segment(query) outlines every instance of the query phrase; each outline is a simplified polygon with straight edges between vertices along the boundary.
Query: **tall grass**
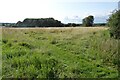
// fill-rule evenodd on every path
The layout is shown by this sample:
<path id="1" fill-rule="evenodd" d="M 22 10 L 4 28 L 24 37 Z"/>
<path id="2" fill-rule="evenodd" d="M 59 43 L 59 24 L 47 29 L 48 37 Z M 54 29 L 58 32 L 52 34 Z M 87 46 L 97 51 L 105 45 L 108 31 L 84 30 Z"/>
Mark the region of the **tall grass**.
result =
<path id="1" fill-rule="evenodd" d="M 2 77 L 2 28 L 0 28 L 0 80 Z"/>
<path id="2" fill-rule="evenodd" d="M 73 28 L 69 29 L 19 29 L 3 29 L 3 32 L 2 37 L 3 35 L 2 44 L 2 50 L 3 50 L 2 54 L 3 64 L 2 68 L 3 70 L 3 75 L 2 73 L 3 78 L 45 78 L 49 79 L 54 78 L 56 79 L 61 78 L 117 78 L 118 76 L 118 69 L 117 71 L 118 65 L 118 57 L 117 59 L 118 53 L 118 41 L 114 39 L 110 38 L 108 30 L 103 28 Z"/>

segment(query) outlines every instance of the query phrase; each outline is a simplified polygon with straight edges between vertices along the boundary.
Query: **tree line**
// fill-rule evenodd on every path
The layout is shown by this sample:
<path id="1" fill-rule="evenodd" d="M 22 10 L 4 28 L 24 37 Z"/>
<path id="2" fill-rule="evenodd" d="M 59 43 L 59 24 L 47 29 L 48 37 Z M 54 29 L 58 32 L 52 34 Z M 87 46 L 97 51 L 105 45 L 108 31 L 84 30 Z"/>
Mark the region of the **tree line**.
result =
<path id="1" fill-rule="evenodd" d="M 27 18 L 22 21 L 18 21 L 17 23 L 1 23 L 1 26 L 10 27 L 69 27 L 84 26 L 88 27 L 91 26 L 104 26 L 107 24 L 105 23 L 94 23 L 94 16 L 90 15 L 90 16 L 84 18 L 82 24 L 78 23 L 80 24 L 74 23 L 66 23 L 68 24 L 61 23 L 61 21 L 56 20 L 53 18 Z"/>
<path id="2" fill-rule="evenodd" d="M 63 22 L 62 24 L 61 21 L 56 20 L 53 18 L 37 18 L 39 19 L 33 18 L 26 18 L 26 20 L 25 18 L 23 22 L 19 21 L 14 25 L 12 26 L 15 27 L 62 27 L 63 26 Z"/>

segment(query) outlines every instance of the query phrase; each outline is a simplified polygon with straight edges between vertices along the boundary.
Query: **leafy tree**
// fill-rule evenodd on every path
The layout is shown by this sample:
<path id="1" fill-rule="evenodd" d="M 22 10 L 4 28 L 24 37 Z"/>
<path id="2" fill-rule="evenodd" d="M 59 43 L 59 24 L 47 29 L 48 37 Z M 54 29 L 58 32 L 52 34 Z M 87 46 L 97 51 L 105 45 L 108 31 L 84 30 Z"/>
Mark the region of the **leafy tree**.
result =
<path id="1" fill-rule="evenodd" d="M 93 26 L 94 20 L 94 16 L 90 15 L 90 16 L 84 18 L 82 24 L 83 22 L 83 26 L 89 27 L 87 26 Z"/>
<path id="2" fill-rule="evenodd" d="M 116 10 L 116 12 L 115 10 L 109 18 L 108 21 L 108 25 L 110 28 L 110 36 L 116 39 L 120 39 L 120 10 Z"/>

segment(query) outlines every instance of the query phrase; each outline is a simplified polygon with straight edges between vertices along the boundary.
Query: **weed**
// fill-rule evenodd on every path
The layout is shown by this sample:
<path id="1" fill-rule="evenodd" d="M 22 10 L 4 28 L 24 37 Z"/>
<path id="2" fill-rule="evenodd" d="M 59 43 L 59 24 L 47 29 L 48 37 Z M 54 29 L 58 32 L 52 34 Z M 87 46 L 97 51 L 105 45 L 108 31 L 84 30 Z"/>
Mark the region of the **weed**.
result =
<path id="1" fill-rule="evenodd" d="M 8 41 L 9 40 L 3 39 L 2 42 L 6 44 Z"/>
<path id="2" fill-rule="evenodd" d="M 52 39 L 51 44 L 57 44 L 58 42 L 59 41 L 53 40 Z"/>
<path id="3" fill-rule="evenodd" d="M 21 46 L 26 47 L 30 49 L 32 49 L 34 47 L 29 44 L 25 42 L 22 42 L 18 44 Z"/>
<path id="4" fill-rule="evenodd" d="M 11 47 L 12 45 L 12 43 L 7 43 L 8 47 Z"/>

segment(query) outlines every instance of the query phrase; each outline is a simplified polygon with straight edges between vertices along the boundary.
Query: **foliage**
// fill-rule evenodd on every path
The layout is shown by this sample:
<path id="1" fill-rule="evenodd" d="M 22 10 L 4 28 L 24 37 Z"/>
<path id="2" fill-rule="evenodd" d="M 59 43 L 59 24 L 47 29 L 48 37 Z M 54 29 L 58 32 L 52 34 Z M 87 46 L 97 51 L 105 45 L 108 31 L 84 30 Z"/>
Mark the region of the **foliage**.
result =
<path id="1" fill-rule="evenodd" d="M 84 18 L 83 21 L 83 26 L 89 27 L 87 26 L 93 26 L 94 20 L 94 16 L 90 15 L 90 16 Z"/>
<path id="2" fill-rule="evenodd" d="M 109 17 L 108 21 L 108 25 L 110 28 L 110 33 L 111 37 L 113 37 L 117 39 L 120 39 L 120 10 L 113 12 L 111 16 Z"/>
<path id="3" fill-rule="evenodd" d="M 106 26 L 106 23 L 94 23 L 94 25 L 95 27 L 100 26 Z"/>
<path id="4" fill-rule="evenodd" d="M 72 27 L 81 26 L 81 24 L 72 23 L 68 23 L 63 25 L 66 27 Z"/>
<path id="5" fill-rule="evenodd" d="M 15 23 L 0 23 L 0 26 L 11 27 L 15 25 Z"/>

